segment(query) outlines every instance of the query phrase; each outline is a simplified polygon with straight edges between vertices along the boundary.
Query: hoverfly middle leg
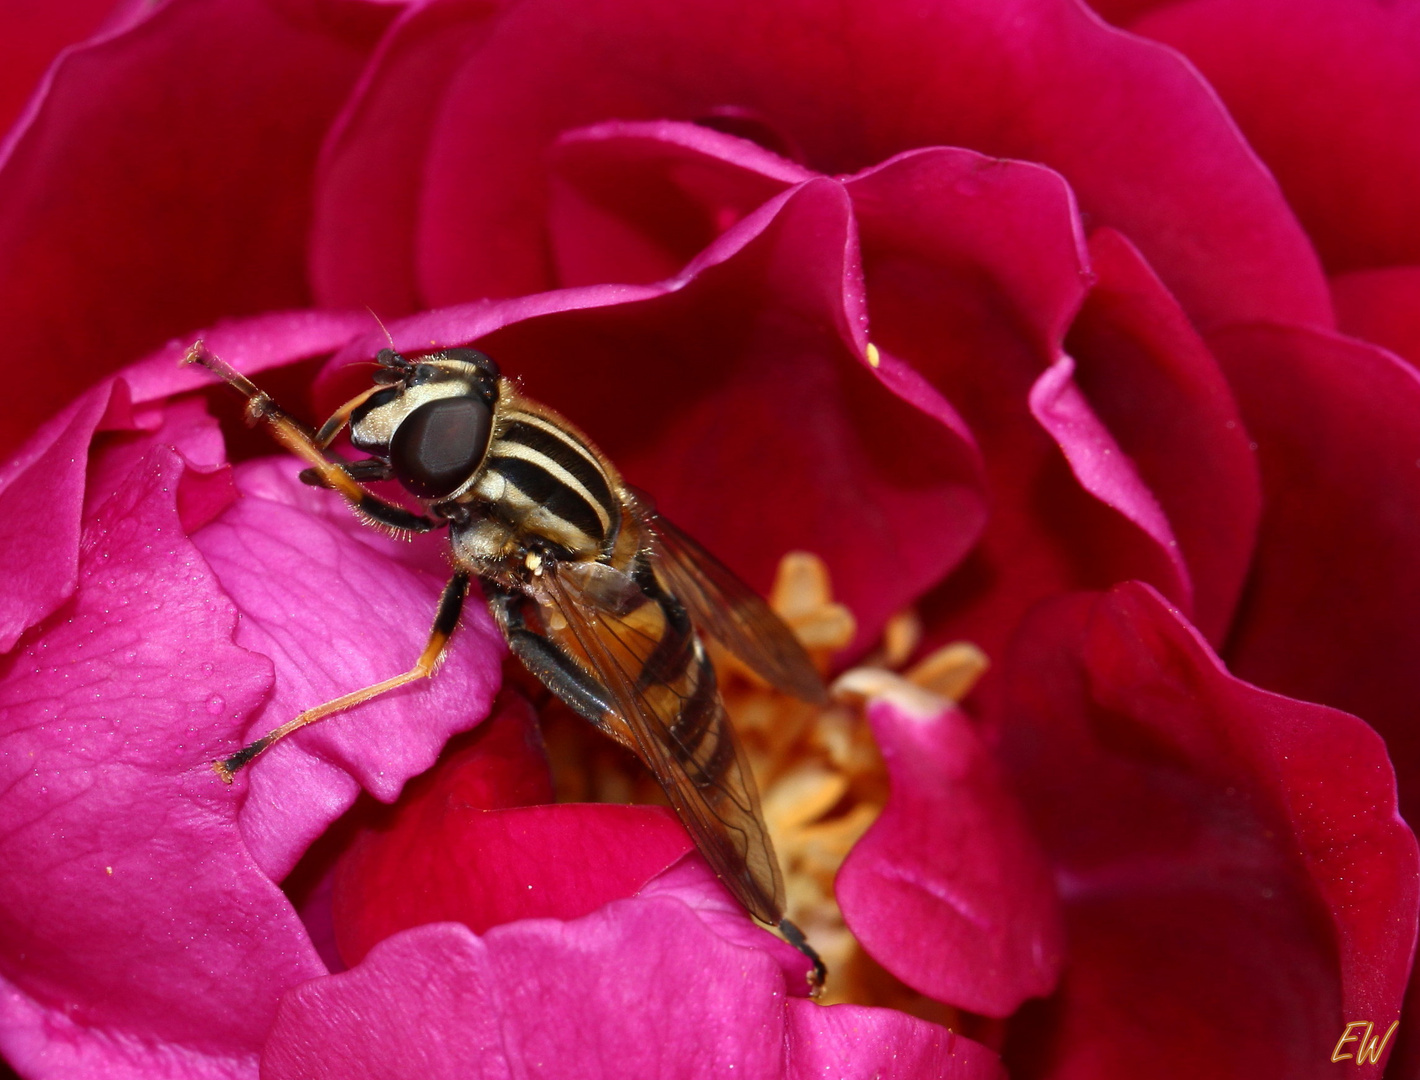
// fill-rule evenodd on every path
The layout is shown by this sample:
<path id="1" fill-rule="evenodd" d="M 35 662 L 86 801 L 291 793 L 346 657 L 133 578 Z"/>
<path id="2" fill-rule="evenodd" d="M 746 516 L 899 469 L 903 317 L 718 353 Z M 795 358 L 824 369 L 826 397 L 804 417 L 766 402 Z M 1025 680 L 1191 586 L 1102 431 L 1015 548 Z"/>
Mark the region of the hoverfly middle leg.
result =
<path id="1" fill-rule="evenodd" d="M 471 578 L 466 571 L 457 571 L 444 588 L 426 646 L 416 662 L 408 671 L 359 690 L 349 693 L 307 710 L 226 758 L 212 762 L 213 769 L 224 782 L 230 784 L 236 771 L 249 763 L 276 742 L 302 727 L 370 700 L 407 684 L 433 675 L 445 655 L 449 641 L 458 622 Z"/>
<path id="2" fill-rule="evenodd" d="M 361 515 L 380 524 L 402 532 L 428 532 L 440 523 L 388 502 L 361 487 L 348 466 L 325 457 L 324 444 L 304 426 L 284 412 L 264 391 L 208 350 L 200 339 L 189 348 L 182 362 L 199 364 L 221 378 L 246 398 L 248 423 L 267 422 L 277 441 L 306 462 L 313 479 L 321 486 L 335 490 Z M 321 436 L 348 411 L 343 407 L 322 429 Z M 361 399 L 357 399 L 347 407 L 353 410 Z"/>
<path id="3" fill-rule="evenodd" d="M 615 710 L 610 692 L 584 671 L 556 644 L 529 627 L 525 610 L 530 601 L 520 593 L 504 589 L 486 580 L 484 586 L 490 609 L 512 653 L 546 687 L 568 707 L 605 733 L 619 739 L 606 720 Z"/>

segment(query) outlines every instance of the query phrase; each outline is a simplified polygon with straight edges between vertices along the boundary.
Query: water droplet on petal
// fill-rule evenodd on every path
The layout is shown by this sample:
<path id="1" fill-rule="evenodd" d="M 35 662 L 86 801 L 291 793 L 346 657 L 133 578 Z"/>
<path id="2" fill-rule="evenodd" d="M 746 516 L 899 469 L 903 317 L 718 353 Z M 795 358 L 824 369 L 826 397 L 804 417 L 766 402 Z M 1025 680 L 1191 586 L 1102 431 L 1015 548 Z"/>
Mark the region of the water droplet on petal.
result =
<path id="1" fill-rule="evenodd" d="M 208 700 L 206 706 L 208 713 L 214 716 L 220 715 L 223 711 L 225 707 L 225 701 L 223 697 L 214 693 Z"/>

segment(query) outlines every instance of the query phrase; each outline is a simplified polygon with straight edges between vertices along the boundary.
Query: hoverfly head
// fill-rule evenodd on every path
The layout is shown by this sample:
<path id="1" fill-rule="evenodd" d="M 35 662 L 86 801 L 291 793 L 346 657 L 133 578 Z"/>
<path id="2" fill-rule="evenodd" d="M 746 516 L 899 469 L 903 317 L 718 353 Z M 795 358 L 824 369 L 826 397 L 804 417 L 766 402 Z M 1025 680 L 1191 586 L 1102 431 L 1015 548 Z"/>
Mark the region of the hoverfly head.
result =
<path id="1" fill-rule="evenodd" d="M 450 496 L 470 480 L 484 456 L 490 440 L 499 391 L 499 370 L 495 362 L 477 350 L 454 348 L 409 359 L 389 348 L 380 351 L 376 358 L 380 368 L 374 379 L 380 387 L 350 413 L 351 440 L 355 447 L 389 462 L 397 479 L 417 497 L 436 500 Z"/>

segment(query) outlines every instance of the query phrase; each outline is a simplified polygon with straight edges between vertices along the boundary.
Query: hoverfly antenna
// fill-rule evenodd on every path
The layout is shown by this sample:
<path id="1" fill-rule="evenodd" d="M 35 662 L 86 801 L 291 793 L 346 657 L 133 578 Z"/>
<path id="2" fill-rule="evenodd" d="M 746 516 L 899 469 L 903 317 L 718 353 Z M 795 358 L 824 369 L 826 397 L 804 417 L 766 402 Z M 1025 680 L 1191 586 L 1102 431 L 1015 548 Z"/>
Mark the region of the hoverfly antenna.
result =
<path id="1" fill-rule="evenodd" d="M 365 305 L 366 309 L 370 314 L 380 328 L 387 340 L 390 352 L 397 352 L 394 340 L 387 327 L 375 312 L 369 305 Z"/>

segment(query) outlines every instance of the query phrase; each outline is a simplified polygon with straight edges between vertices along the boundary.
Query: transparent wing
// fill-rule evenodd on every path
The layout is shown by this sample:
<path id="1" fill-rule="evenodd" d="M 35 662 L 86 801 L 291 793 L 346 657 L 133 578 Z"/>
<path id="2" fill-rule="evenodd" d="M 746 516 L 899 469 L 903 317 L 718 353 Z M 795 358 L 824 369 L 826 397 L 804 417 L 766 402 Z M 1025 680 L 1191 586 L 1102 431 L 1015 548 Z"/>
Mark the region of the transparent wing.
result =
<path id="1" fill-rule="evenodd" d="M 827 701 L 825 686 L 798 639 L 762 598 L 694 540 L 658 514 L 639 508 L 640 514 L 655 538 L 652 555 L 657 570 L 666 580 L 671 592 L 683 603 L 695 625 L 731 651 L 770 685 L 812 703 Z"/>
<path id="2" fill-rule="evenodd" d="M 753 777 L 721 701 L 712 667 L 682 608 L 672 599 L 622 589 L 615 606 L 608 604 L 605 583 L 583 580 L 566 564 L 536 580 L 533 598 L 554 616 L 548 620 L 550 635 L 603 685 L 620 715 L 606 718 L 611 733 L 632 748 L 648 767 L 713 869 L 748 911 L 766 923 L 777 924 L 783 917 L 784 893 L 779 867 L 765 826 Z M 618 573 L 598 566 L 605 575 Z"/>

